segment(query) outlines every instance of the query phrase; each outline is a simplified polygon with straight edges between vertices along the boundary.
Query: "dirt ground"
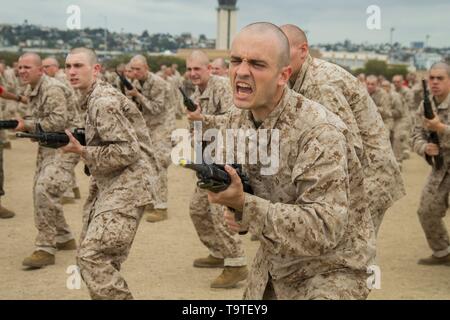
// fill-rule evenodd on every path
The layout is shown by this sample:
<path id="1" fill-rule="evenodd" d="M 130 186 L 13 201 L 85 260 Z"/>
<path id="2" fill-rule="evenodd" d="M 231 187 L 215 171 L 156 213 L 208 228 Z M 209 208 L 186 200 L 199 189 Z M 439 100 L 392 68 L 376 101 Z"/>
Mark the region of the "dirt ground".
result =
<path id="1" fill-rule="evenodd" d="M 169 219 L 163 222 L 152 224 L 142 220 L 128 260 L 123 264 L 122 273 L 136 299 L 241 299 L 244 287 L 243 283 L 235 289 L 209 289 L 209 283 L 220 273 L 220 269 L 197 269 L 192 266 L 193 259 L 207 255 L 207 251 L 199 241 L 188 214 L 189 201 L 196 180 L 194 173 L 171 165 L 169 169 Z M 42 269 L 27 271 L 21 265 L 22 259 L 32 253 L 36 231 L 34 225 L 32 199 L 32 184 L 35 166 L 36 146 L 28 141 L 14 139 L 12 143 L 12 149 L 4 151 L 5 183 L 6 196 L 2 198 L 3 205 L 16 211 L 14 219 L 0 220 L 0 299 L 90 299 L 86 287 L 82 283 L 80 289 L 68 289 L 66 283 L 70 275 L 65 272 L 75 262 L 75 251 L 57 252 L 56 264 Z M 429 267 L 417 265 L 416 260 L 430 254 L 416 214 L 422 186 L 430 169 L 422 159 L 414 155 L 404 163 L 403 173 L 408 195 L 396 203 L 387 213 L 379 234 L 377 262 L 381 269 L 381 289 L 373 289 L 369 299 L 450 299 L 450 266 L 439 266 Z M 81 227 L 81 209 L 87 192 L 88 180 L 79 164 L 77 168 L 77 177 L 83 198 L 64 207 L 66 219 L 78 238 Z M 243 239 L 250 265 L 259 243 L 251 241 L 247 234 Z"/>

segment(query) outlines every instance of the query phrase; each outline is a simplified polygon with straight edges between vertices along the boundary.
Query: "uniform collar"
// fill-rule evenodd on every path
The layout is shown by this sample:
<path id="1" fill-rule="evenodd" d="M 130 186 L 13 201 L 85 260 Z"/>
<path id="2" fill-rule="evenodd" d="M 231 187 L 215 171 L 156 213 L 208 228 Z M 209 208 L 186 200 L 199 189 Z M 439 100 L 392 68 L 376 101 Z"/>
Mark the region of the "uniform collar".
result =
<path id="1" fill-rule="evenodd" d="M 31 92 L 29 96 L 32 97 L 33 97 L 37 96 L 39 92 L 43 82 L 46 80 L 47 76 L 44 74 L 43 74 L 34 88 Z"/>
<path id="2" fill-rule="evenodd" d="M 281 115 L 286 108 L 290 101 L 292 97 L 292 91 L 287 85 L 284 89 L 283 95 L 278 104 L 267 117 L 257 129 L 274 129 Z M 250 127 L 255 127 L 253 116 L 250 110 L 246 110 L 245 118 L 247 123 Z"/>
<path id="3" fill-rule="evenodd" d="M 433 103 L 436 104 L 436 108 L 440 110 L 444 109 L 448 109 L 450 106 L 450 92 L 445 99 L 439 104 L 437 105 L 435 102 L 434 96 L 432 99 Z"/>
<path id="4" fill-rule="evenodd" d="M 293 91 L 300 92 L 305 82 L 307 76 L 307 72 L 312 64 L 313 62 L 313 58 L 309 53 L 308 55 L 301 67 L 300 71 L 294 84 L 292 87 Z"/>
<path id="5" fill-rule="evenodd" d="M 86 91 L 85 95 L 82 97 L 80 105 L 81 109 L 86 110 L 87 110 L 87 105 L 90 98 L 95 88 L 105 82 L 99 79 L 96 79 L 92 84 L 90 88 Z"/>

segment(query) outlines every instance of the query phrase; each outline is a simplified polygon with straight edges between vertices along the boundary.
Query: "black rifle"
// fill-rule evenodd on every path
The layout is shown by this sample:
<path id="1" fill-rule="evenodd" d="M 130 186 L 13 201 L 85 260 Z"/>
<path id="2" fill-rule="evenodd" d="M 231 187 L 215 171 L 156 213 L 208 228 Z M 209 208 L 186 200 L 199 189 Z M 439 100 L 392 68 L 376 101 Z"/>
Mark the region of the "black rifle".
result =
<path id="1" fill-rule="evenodd" d="M 0 120 L 0 129 L 15 129 L 18 125 L 18 121 L 16 120 Z"/>
<path id="2" fill-rule="evenodd" d="M 134 88 L 132 84 L 127 80 L 125 76 L 121 75 L 117 70 L 115 71 L 119 78 L 122 83 L 127 90 L 132 90 Z"/>
<path id="3" fill-rule="evenodd" d="M 214 164 L 196 164 L 190 163 L 185 160 L 181 160 L 180 163 L 181 166 L 195 171 L 198 179 L 197 184 L 198 187 L 204 189 L 217 193 L 226 190 L 231 183 L 231 178 L 225 170 L 224 165 Z M 242 165 L 236 164 L 229 165 L 235 169 L 243 185 L 243 191 L 250 194 L 254 193 L 249 181 L 248 176 L 242 171 Z M 228 208 L 235 213 L 235 218 L 238 222 L 242 220 L 242 214 L 237 212 L 233 208 Z M 239 231 L 239 234 L 246 234 L 248 231 Z"/>
<path id="4" fill-rule="evenodd" d="M 191 112 L 192 112 L 196 111 L 197 107 L 193 101 L 188 97 L 181 87 L 179 87 L 179 89 L 183 97 L 183 102 L 186 108 Z"/>
<path id="5" fill-rule="evenodd" d="M 39 124 L 36 124 L 36 133 L 32 133 L 20 132 L 15 134 L 19 138 L 29 138 L 38 141 L 40 146 L 51 148 L 59 148 L 68 144 L 70 140 L 65 132 L 44 132 Z M 86 146 L 85 137 L 85 132 L 84 128 L 77 128 L 71 131 L 72 135 L 79 141 L 81 145 Z"/>
<path id="6" fill-rule="evenodd" d="M 429 98 L 429 94 L 426 82 L 424 78 L 422 81 L 424 97 L 423 99 L 424 115 L 426 119 L 433 119 L 434 115 L 431 102 Z M 429 165 L 434 166 L 435 169 L 440 169 L 443 165 L 443 158 L 440 152 L 437 156 L 432 156 L 425 154 L 425 158 Z M 428 140 L 427 138 L 428 143 L 433 143 L 439 146 L 439 138 L 437 132 L 430 131 L 428 135 Z"/>

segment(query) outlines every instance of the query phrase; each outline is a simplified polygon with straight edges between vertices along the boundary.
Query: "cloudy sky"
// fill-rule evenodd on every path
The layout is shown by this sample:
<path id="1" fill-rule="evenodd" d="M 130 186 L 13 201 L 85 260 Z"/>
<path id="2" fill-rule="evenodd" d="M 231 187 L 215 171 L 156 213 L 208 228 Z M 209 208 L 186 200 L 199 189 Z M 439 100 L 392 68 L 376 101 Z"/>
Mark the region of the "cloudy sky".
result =
<path id="1" fill-rule="evenodd" d="M 294 23 L 307 30 L 312 43 L 321 43 L 342 41 L 346 39 L 359 43 L 364 42 L 374 43 L 389 42 L 390 36 L 390 28 L 395 27 L 394 40 L 406 45 L 413 41 L 425 41 L 426 34 L 430 35 L 429 45 L 439 47 L 450 47 L 450 0 L 399 0 L 395 1 L 381 0 L 344 0 L 340 1 L 330 0 L 238 0 L 238 28 L 255 21 L 270 21 L 276 24 Z M 66 12 L 69 5 L 79 5 L 81 12 L 81 27 L 104 27 L 106 19 L 108 28 L 117 31 L 140 33 L 147 29 L 149 33 L 164 32 L 175 34 L 190 32 L 195 35 L 204 34 L 211 38 L 216 38 L 216 0 L 51 0 L 1 0 L 0 23 L 22 23 L 26 18 L 29 23 L 66 29 L 66 22 L 69 16 Z M 381 18 L 381 30 L 369 30 L 365 24 L 370 15 L 366 11 L 370 5 L 376 5 L 380 8 Z"/>

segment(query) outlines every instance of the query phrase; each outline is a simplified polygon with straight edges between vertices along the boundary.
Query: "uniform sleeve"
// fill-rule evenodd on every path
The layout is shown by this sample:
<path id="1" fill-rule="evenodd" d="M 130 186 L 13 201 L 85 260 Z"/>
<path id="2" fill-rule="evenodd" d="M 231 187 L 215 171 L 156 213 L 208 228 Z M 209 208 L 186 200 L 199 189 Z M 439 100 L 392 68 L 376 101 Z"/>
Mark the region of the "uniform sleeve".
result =
<path id="1" fill-rule="evenodd" d="M 149 113 L 157 115 L 164 111 L 165 105 L 169 101 L 166 101 L 167 97 L 167 92 L 168 88 L 166 83 L 161 81 L 154 81 L 153 85 L 149 92 L 144 92 L 138 96 L 138 100 L 140 105 L 149 111 Z"/>
<path id="2" fill-rule="evenodd" d="M 67 102 L 66 98 L 62 89 L 58 87 L 50 87 L 46 92 L 43 98 L 43 102 L 44 112 L 42 119 L 39 123 L 45 132 L 65 132 L 68 114 Z M 30 120 L 25 120 L 25 127 L 28 132 L 35 132 L 36 126 L 36 120 Z"/>
<path id="3" fill-rule="evenodd" d="M 400 119 L 405 116 L 406 116 L 403 109 L 403 102 L 399 96 L 392 96 L 391 109 L 393 119 L 396 120 Z"/>
<path id="4" fill-rule="evenodd" d="M 233 103 L 233 100 L 231 88 L 230 84 L 227 81 L 225 84 L 220 87 L 217 93 L 217 97 L 219 98 L 219 109 L 217 110 L 217 114 L 225 114 L 231 107 Z"/>
<path id="5" fill-rule="evenodd" d="M 96 131 L 102 143 L 100 146 L 87 146 L 83 155 L 86 164 L 93 175 L 105 174 L 125 168 L 139 159 L 140 155 L 140 148 L 136 134 L 131 124 L 123 114 L 120 109 L 120 102 L 117 100 L 113 100 L 106 98 L 101 98 L 96 101 L 94 110 L 90 111 L 94 113 L 92 117 Z"/>
<path id="6" fill-rule="evenodd" d="M 391 109 L 389 100 L 389 96 L 386 94 L 381 94 L 381 98 L 378 107 L 378 109 L 383 120 L 388 119 L 392 117 Z"/>
<path id="7" fill-rule="evenodd" d="M 315 129 L 305 138 L 307 142 L 300 146 L 299 154 L 296 160 L 292 174 L 292 181 L 295 185 L 297 193 L 295 204 L 273 203 L 254 195 L 246 194 L 243 212 L 242 226 L 254 234 L 261 235 L 265 238 L 265 242 L 273 253 L 306 256 L 316 256 L 325 254 L 337 246 L 345 231 L 348 219 L 348 182 L 346 144 L 344 136 L 331 126 L 325 125 Z"/>
<path id="8" fill-rule="evenodd" d="M 423 121 L 423 103 L 421 103 L 415 115 L 415 124 L 411 139 L 412 147 L 414 151 L 415 152 L 421 156 L 425 156 L 425 149 L 427 142 L 428 144 L 427 139 L 428 135 L 426 130 L 424 129 L 422 125 Z"/>

